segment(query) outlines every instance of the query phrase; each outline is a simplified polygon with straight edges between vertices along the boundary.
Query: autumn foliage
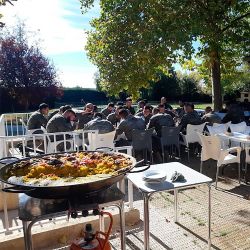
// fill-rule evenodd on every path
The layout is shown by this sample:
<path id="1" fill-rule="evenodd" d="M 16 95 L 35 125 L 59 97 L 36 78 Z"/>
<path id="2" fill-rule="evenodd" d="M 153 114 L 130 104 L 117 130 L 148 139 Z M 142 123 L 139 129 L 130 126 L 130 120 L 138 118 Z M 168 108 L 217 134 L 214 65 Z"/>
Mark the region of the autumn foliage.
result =
<path id="1" fill-rule="evenodd" d="M 29 45 L 28 41 L 25 37 L 23 28 L 19 27 L 12 35 L 6 34 L 0 38 L 0 84 L 1 92 L 9 95 L 9 99 L 26 110 L 30 108 L 30 106 L 35 106 L 45 100 L 50 100 L 63 94 L 60 81 L 58 79 L 56 70 L 53 64 L 44 56 L 39 48 L 35 45 Z"/>

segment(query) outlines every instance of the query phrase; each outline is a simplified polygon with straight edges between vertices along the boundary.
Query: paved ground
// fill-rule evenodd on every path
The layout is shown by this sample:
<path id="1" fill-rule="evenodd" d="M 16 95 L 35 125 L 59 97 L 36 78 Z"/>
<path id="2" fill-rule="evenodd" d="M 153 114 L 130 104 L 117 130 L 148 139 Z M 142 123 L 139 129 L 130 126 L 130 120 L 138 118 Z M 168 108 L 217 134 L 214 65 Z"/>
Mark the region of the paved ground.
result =
<path id="1" fill-rule="evenodd" d="M 180 224 L 174 223 L 174 217 L 173 194 L 165 192 L 152 196 L 150 206 L 150 216 L 151 250 L 170 249 L 174 249 L 178 250 L 187 249 L 207 249 L 206 239 L 208 230 L 207 225 L 207 204 L 208 190 L 206 186 L 199 186 L 201 187 L 186 190 L 181 192 L 179 196 L 180 214 L 179 220 Z M 238 250 L 245 250 L 250 249 L 250 186 L 244 184 L 240 185 L 234 180 L 225 179 L 220 181 L 218 185 L 219 189 L 212 188 L 212 241 L 213 249 Z M 143 249 L 143 231 L 142 222 L 127 233 L 127 249 L 132 250 L 138 250 Z M 208 162 L 204 168 L 204 173 L 214 179 L 216 169 L 214 162 Z M 232 166 L 225 167 L 224 172 L 224 177 L 237 177 L 237 166 Z M 141 217 L 143 221 L 143 213 L 141 197 L 135 189 L 134 191 L 138 200 L 135 203 L 135 207 L 141 211 Z M 193 157 L 190 163 L 183 162 L 198 171 L 200 162 L 199 158 Z M 111 241 L 113 249 L 119 250 L 119 242 L 117 238 Z"/>
<path id="2" fill-rule="evenodd" d="M 151 250 L 172 249 L 180 250 L 187 249 L 193 250 L 198 249 L 207 249 L 207 245 L 206 241 L 207 237 L 207 186 L 201 186 L 198 188 L 193 188 L 181 192 L 179 196 L 180 214 L 179 218 L 180 224 L 174 223 L 174 217 L 173 194 L 165 192 L 152 196 L 150 204 L 150 216 Z M 237 167 L 232 165 L 225 168 L 224 173 L 226 180 L 221 179 L 218 185 L 219 189 L 212 188 L 212 241 L 213 249 L 238 250 L 250 250 L 250 186 L 243 183 L 239 186 L 236 180 L 229 180 L 228 177 L 233 178 L 237 178 Z M 143 213 L 141 195 L 135 188 L 134 193 L 135 199 L 134 206 L 140 210 L 142 220 L 139 224 L 127 227 L 127 250 L 139 250 L 143 249 Z M 216 167 L 213 161 L 204 165 L 204 173 L 214 179 Z M 199 171 L 200 158 L 193 156 L 190 163 L 184 161 L 183 163 Z M 116 250 L 120 250 L 119 238 L 115 235 L 111 238 L 112 249 Z M 59 249 L 68 249 L 66 246 Z M 53 246 L 47 249 L 55 249 Z M 250 180 L 249 173 L 247 177 Z M 182 153 L 183 157 L 186 155 Z"/>

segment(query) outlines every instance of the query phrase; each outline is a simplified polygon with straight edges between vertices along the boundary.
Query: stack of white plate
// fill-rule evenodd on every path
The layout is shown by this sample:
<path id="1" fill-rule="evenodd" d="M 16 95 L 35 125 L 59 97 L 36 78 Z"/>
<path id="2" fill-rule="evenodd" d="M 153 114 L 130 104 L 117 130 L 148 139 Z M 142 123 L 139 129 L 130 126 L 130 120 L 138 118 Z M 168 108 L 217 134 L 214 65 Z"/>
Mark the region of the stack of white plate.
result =
<path id="1" fill-rule="evenodd" d="M 160 183 L 166 180 L 166 173 L 164 171 L 156 170 L 147 170 L 149 171 L 145 171 L 143 175 L 143 179 L 145 182 L 152 183 Z"/>

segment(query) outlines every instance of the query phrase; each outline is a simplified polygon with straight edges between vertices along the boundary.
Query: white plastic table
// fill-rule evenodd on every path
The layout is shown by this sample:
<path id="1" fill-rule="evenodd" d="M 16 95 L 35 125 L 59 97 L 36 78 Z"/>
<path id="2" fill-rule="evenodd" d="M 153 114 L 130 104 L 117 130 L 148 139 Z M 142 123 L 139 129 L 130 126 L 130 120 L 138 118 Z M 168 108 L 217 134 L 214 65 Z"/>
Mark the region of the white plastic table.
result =
<path id="1" fill-rule="evenodd" d="M 150 233 L 149 226 L 149 199 L 151 195 L 157 192 L 166 191 L 174 191 L 174 198 L 175 218 L 175 222 L 178 222 L 178 192 L 179 190 L 204 184 L 208 184 L 208 249 L 211 249 L 211 187 L 212 179 L 184 165 L 178 162 L 170 162 L 172 163 L 167 163 L 152 165 L 148 171 L 155 170 L 165 171 L 167 177 L 165 181 L 161 183 L 150 184 L 143 181 L 143 177 L 145 172 L 138 173 L 128 174 L 127 178 L 140 190 L 143 196 L 144 208 L 144 249 L 149 250 L 149 237 Z M 178 182 L 172 183 L 171 177 L 175 171 L 179 172 L 183 174 L 186 180 L 185 182 Z"/>
<path id="2" fill-rule="evenodd" d="M 237 132 L 233 132 L 232 135 L 228 135 L 224 133 L 216 134 L 222 139 L 228 139 L 228 140 L 240 143 L 243 145 L 248 144 L 250 144 L 250 136 L 246 134 Z"/>

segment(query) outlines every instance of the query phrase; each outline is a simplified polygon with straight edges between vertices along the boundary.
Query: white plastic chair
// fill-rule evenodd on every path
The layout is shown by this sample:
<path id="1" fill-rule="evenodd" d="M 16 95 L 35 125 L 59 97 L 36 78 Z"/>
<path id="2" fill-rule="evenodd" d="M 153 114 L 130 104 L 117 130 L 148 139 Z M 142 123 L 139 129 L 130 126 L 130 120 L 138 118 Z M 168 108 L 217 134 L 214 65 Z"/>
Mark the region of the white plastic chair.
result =
<path id="1" fill-rule="evenodd" d="M 215 126 L 211 126 L 207 125 L 207 129 L 208 129 L 210 135 L 214 135 L 227 132 L 227 128 L 229 128 L 225 125 L 227 124 L 219 124 Z"/>
<path id="2" fill-rule="evenodd" d="M 107 148 L 114 149 L 114 141 L 115 131 L 109 132 L 110 133 L 99 134 L 97 129 L 93 131 L 84 131 L 84 135 L 86 132 L 88 135 L 88 144 L 85 144 L 87 150 L 91 150 L 91 151 L 95 150 L 99 148 Z"/>
<path id="3" fill-rule="evenodd" d="M 234 147 L 226 149 L 221 149 L 221 145 L 220 140 L 217 136 L 207 136 L 200 134 L 199 135 L 202 143 L 201 160 L 200 172 L 202 173 L 202 170 L 203 162 L 209 160 L 209 159 L 213 159 L 217 161 L 216 183 L 215 187 L 217 188 L 218 177 L 219 173 L 219 169 L 221 166 L 230 164 L 234 163 L 238 163 L 238 170 L 239 184 L 240 182 L 240 160 L 241 148 L 239 147 Z M 232 153 L 236 153 L 236 155 L 230 154 Z"/>
<path id="4" fill-rule="evenodd" d="M 225 123 L 223 123 L 226 127 L 227 128 L 230 126 L 231 122 L 230 120 L 229 122 Z M 213 127 L 219 126 L 223 124 L 221 123 L 213 123 Z"/>
<path id="5" fill-rule="evenodd" d="M 211 135 L 224 134 L 227 132 L 228 126 L 227 124 L 219 124 L 215 126 L 208 126 L 207 124 L 207 128 L 210 136 Z M 222 145 L 223 149 L 224 149 L 228 148 L 230 143 L 228 139 L 223 139 L 225 138 L 221 139 L 222 141 Z"/>
<path id="6" fill-rule="evenodd" d="M 64 151 L 73 151 L 74 149 L 74 142 L 72 138 L 66 139 L 66 133 L 47 133 L 45 135 L 47 139 L 47 145 L 45 147 L 45 153 L 54 153 L 58 152 L 58 151 L 57 147 L 61 144 L 63 144 L 64 148 Z M 64 139 L 62 140 L 58 140 L 56 139 L 57 135 L 63 135 Z M 67 149 L 67 144 L 70 144 L 70 147 L 68 148 Z M 51 136 L 53 137 L 53 141 L 51 140 Z"/>
<path id="7" fill-rule="evenodd" d="M 131 156 L 132 156 L 132 151 L 133 147 L 131 146 L 122 146 L 120 147 L 116 147 L 114 148 L 114 152 L 121 152 L 122 150 L 122 152 L 126 151 L 126 155 L 127 154 Z"/>
<path id="8" fill-rule="evenodd" d="M 200 137 L 199 139 L 198 133 L 202 133 L 204 129 L 206 123 L 202 123 L 204 124 L 197 125 L 193 125 L 189 124 L 187 125 L 186 134 L 180 133 L 183 139 L 183 141 L 180 140 L 180 144 L 186 146 L 188 155 L 188 162 L 189 160 L 189 144 L 198 142 L 197 143 L 201 144 Z"/>
<path id="9" fill-rule="evenodd" d="M 230 126 L 231 132 L 233 132 L 244 133 L 247 129 L 247 127 L 246 122 L 240 122 L 242 123 L 232 124 L 231 122 Z"/>

